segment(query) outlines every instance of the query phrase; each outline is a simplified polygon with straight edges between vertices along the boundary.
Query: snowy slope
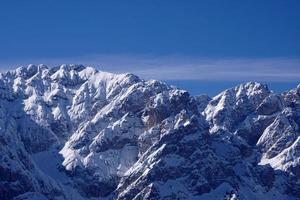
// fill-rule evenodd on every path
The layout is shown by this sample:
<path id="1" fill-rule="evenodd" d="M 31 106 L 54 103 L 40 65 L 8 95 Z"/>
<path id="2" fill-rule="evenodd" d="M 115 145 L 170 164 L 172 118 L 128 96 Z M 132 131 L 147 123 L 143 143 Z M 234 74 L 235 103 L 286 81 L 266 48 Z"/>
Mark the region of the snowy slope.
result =
<path id="1" fill-rule="evenodd" d="M 80 65 L 63 65 L 53 68 L 42 65 L 29 65 L 0 75 L 0 199 L 161 199 L 300 199 L 300 136 L 299 132 L 300 118 L 300 86 L 290 91 L 280 94 L 272 93 L 265 84 L 250 82 L 227 90 L 212 98 L 205 95 L 191 97 L 188 92 L 171 87 L 162 82 L 153 80 L 145 81 L 132 74 L 114 74 L 98 71 L 93 68 Z"/>

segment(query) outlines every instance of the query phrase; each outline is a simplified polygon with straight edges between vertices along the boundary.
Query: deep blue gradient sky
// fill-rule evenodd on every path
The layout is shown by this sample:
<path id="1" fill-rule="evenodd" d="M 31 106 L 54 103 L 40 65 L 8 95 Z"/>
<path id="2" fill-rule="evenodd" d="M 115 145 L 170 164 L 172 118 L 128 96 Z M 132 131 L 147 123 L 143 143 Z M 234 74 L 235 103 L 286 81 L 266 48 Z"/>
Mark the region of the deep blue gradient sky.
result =
<path id="1" fill-rule="evenodd" d="M 1 1 L 0 12 L 0 67 L 4 70 L 13 66 L 41 62 L 50 65 L 72 62 L 101 66 L 106 70 L 115 72 L 124 72 L 128 71 L 143 75 L 152 67 L 159 66 L 167 75 L 170 70 L 172 76 L 159 76 L 160 70 L 153 71 L 145 78 L 155 78 L 174 81 L 184 80 L 186 89 L 193 89 L 196 81 L 209 81 L 241 82 L 245 80 L 276 82 L 288 85 L 292 82 L 300 82 L 300 0 L 233 0 L 229 1 L 217 0 L 202 1 L 198 0 L 163 0 L 141 1 L 136 0 L 94 1 L 75 0 L 71 1 L 46 0 L 40 1 L 34 0 L 20 1 Z M 201 59 L 212 61 L 218 60 L 211 70 L 205 69 L 205 79 L 202 74 L 203 66 L 198 65 Z M 246 62 L 254 60 L 257 66 L 253 68 L 251 76 L 241 80 L 243 70 L 248 74 Z M 227 66 L 231 67 L 231 63 L 235 63 L 234 69 L 229 69 L 231 73 L 219 75 L 218 79 L 214 77 L 214 71 L 219 69 L 226 72 Z M 199 77 L 187 74 L 182 78 L 178 78 L 185 69 L 189 71 L 197 72 Z M 193 93 L 209 92 L 217 88 L 212 85 L 209 89 L 198 90 Z M 181 60 L 176 65 L 176 72 L 173 72 L 174 58 Z M 155 62 L 146 65 L 143 61 L 149 61 L 149 55 Z M 238 63 L 243 62 L 239 70 Z"/>

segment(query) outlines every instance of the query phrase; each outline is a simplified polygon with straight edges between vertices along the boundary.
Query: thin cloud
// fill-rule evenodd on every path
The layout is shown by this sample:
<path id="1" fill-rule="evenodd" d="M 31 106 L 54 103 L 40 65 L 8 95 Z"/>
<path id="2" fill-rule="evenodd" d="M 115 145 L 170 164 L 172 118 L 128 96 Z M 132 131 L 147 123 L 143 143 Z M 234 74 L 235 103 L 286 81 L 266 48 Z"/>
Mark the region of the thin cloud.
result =
<path id="1" fill-rule="evenodd" d="M 200 58 L 174 55 L 164 56 L 142 55 L 94 55 L 92 56 L 85 56 L 74 58 L 33 59 L 21 60 L 12 62 L 0 63 L 1 71 L 5 71 L 15 67 L 32 63 L 37 64 L 42 63 L 52 67 L 65 63 L 71 63 L 89 65 L 103 71 L 108 71 L 116 73 L 124 73 L 128 72 L 136 74 L 145 79 L 174 80 L 219 80 L 242 81 L 248 81 L 252 80 L 259 81 L 275 81 L 279 82 L 300 81 L 300 59 L 279 58 L 251 59 L 216 59 Z"/>

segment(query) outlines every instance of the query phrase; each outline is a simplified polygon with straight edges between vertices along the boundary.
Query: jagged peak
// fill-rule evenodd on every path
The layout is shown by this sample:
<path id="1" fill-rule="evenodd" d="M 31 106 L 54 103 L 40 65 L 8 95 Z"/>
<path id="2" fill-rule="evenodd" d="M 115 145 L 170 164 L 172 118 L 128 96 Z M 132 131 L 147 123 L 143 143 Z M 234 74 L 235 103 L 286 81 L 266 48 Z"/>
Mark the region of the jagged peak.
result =
<path id="1" fill-rule="evenodd" d="M 243 91 L 247 92 L 248 95 L 252 95 L 256 93 L 255 92 L 259 91 L 266 92 L 270 92 L 267 85 L 263 83 L 255 82 L 252 81 L 252 82 L 243 83 L 231 89 L 237 92 L 238 93 Z"/>
<path id="2" fill-rule="evenodd" d="M 237 100 L 246 96 L 249 98 L 255 97 L 257 96 L 258 97 L 262 96 L 262 99 L 260 98 L 258 99 L 262 100 L 264 97 L 269 95 L 271 92 L 266 84 L 255 82 L 246 82 L 248 83 L 241 84 L 235 87 L 230 88 L 224 91 L 217 95 L 218 96 L 213 97 L 212 102 L 223 100 L 224 102 L 227 98 L 229 102 L 233 103 Z"/>
<path id="3" fill-rule="evenodd" d="M 252 96 L 263 93 L 269 93 L 271 92 L 266 84 L 261 83 L 257 82 L 246 82 L 248 83 L 243 83 L 239 85 L 225 90 L 214 97 L 213 96 L 213 100 L 219 99 L 223 97 L 224 96 L 234 96 L 237 98 L 238 98 L 243 95 Z"/>
<path id="4" fill-rule="evenodd" d="M 10 79 L 14 79 L 18 77 L 25 79 L 29 79 L 33 77 L 37 74 L 42 74 L 49 77 L 53 80 L 60 82 L 64 84 L 69 84 L 73 85 L 78 83 L 82 83 L 85 81 L 89 80 L 97 82 L 102 81 L 116 80 L 119 82 L 121 81 L 125 83 L 135 83 L 144 81 L 137 76 L 133 74 L 129 73 L 119 74 L 112 73 L 99 70 L 93 67 L 81 65 L 82 64 L 63 64 L 58 66 L 52 67 L 48 67 L 47 65 L 41 64 L 36 65 L 34 64 L 28 64 L 30 65 L 20 67 L 14 70 L 11 70 L 5 73 L 2 73 L 1 76 Z"/>
<path id="5" fill-rule="evenodd" d="M 171 87 L 166 83 L 162 81 L 156 80 L 150 80 L 146 81 L 146 84 L 149 86 L 156 88 L 160 87 L 161 89 L 161 87 L 165 89 L 171 89 Z M 172 88 L 175 89 L 177 88 Z"/>
<path id="6" fill-rule="evenodd" d="M 63 65 L 59 65 L 51 68 L 51 71 L 54 73 L 59 70 L 67 71 L 71 71 L 73 70 L 78 72 L 87 68 L 88 67 L 83 66 L 85 65 L 77 64 L 61 64 Z"/>
<path id="7" fill-rule="evenodd" d="M 4 77 L 9 79 L 18 77 L 26 79 L 29 79 L 38 73 L 45 73 L 46 71 L 47 76 L 52 77 L 52 79 L 57 79 L 64 78 L 72 76 L 78 76 L 80 79 L 87 80 L 91 78 L 96 75 L 96 79 L 102 78 L 107 79 L 112 79 L 117 78 L 118 80 L 123 79 L 128 83 L 145 82 L 145 81 L 136 75 L 131 73 L 114 73 L 103 71 L 93 67 L 89 66 L 85 66 L 81 64 L 64 64 L 53 67 L 50 67 L 44 64 L 30 64 L 26 66 L 21 66 L 16 69 L 1 73 L 1 77 Z"/>
<path id="8" fill-rule="evenodd" d="M 238 87 L 242 87 L 253 90 L 254 91 L 260 90 L 269 91 L 269 89 L 267 85 L 267 84 L 256 82 L 248 82 L 244 84 L 242 84 Z"/>
<path id="9" fill-rule="evenodd" d="M 48 67 L 46 65 L 42 64 L 36 65 L 34 64 L 30 64 L 26 66 L 21 66 L 16 69 L 7 71 L 7 72 L 2 73 L 2 76 L 11 77 L 16 77 L 29 78 L 33 76 L 39 72 L 41 72 L 45 70 L 48 70 Z"/>
<path id="10" fill-rule="evenodd" d="M 296 88 L 296 91 L 299 96 L 300 96 L 300 84 L 298 84 Z"/>

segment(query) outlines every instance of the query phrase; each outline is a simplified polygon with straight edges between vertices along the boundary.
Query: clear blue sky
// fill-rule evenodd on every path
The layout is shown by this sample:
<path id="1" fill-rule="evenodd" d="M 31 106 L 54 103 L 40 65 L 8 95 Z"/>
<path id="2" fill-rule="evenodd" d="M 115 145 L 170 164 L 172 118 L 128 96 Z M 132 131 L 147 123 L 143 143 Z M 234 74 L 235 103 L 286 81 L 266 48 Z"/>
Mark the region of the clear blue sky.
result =
<path id="1" fill-rule="evenodd" d="M 41 62 L 51 65 L 60 62 L 75 62 L 100 66 L 106 70 L 119 72 L 130 71 L 143 75 L 147 78 L 157 78 L 177 82 L 181 79 L 185 81 L 184 87 L 189 90 L 196 81 L 213 80 L 231 82 L 238 82 L 252 80 L 271 82 L 279 82 L 283 84 L 300 81 L 300 0 L 294 0 L 208 0 L 204 1 L 196 0 L 163 0 L 141 1 L 136 0 L 90 1 L 77 0 L 69 1 L 48 0 L 38 1 L 29 0 L 23 1 L 1 1 L 0 12 L 0 65 L 3 71 L 13 65 L 21 65 L 30 63 Z M 243 75 L 243 69 L 239 69 L 239 62 L 242 68 L 249 68 L 247 62 L 256 64 L 256 67 L 250 66 L 252 74 L 246 77 L 247 69 Z M 214 85 L 207 88 L 202 87 L 202 91 L 213 95 Z M 214 71 L 220 68 L 223 73 L 215 78 Z M 193 73 L 180 77 L 185 68 Z M 149 71 L 154 65 L 160 66 L 158 70 Z M 160 69 L 164 70 L 164 76 L 159 76 Z M 226 74 L 228 65 L 230 73 Z M 202 64 L 201 59 L 207 61 Z M 196 93 L 203 93 L 199 89 Z M 202 69 L 206 67 L 213 70 Z M 262 70 L 267 65 L 266 69 Z"/>

